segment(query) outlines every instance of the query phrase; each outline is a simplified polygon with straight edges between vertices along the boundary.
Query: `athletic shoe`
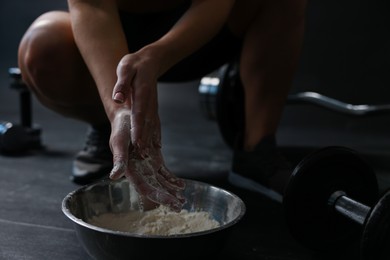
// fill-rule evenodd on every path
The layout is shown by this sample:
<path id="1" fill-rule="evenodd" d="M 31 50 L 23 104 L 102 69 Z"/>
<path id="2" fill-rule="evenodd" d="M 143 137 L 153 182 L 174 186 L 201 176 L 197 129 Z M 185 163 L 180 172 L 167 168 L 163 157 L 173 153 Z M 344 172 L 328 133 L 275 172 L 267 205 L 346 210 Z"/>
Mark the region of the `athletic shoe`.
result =
<path id="1" fill-rule="evenodd" d="M 112 157 L 112 153 L 109 146 L 110 130 L 110 125 L 98 128 L 91 127 L 88 129 L 86 141 L 84 148 L 77 154 L 73 162 L 73 165 L 71 179 L 74 183 L 82 185 L 88 184 L 108 176 L 113 166 Z"/>
<path id="2" fill-rule="evenodd" d="M 292 167 L 282 155 L 277 148 L 275 138 L 274 136 L 268 136 L 261 141 L 255 148 L 253 151 L 248 152 L 241 149 L 235 149 L 233 155 L 232 169 L 229 173 L 228 179 L 232 185 L 252 191 L 260 193 L 278 202 L 282 202 L 284 190 L 287 183 L 292 172 Z"/>

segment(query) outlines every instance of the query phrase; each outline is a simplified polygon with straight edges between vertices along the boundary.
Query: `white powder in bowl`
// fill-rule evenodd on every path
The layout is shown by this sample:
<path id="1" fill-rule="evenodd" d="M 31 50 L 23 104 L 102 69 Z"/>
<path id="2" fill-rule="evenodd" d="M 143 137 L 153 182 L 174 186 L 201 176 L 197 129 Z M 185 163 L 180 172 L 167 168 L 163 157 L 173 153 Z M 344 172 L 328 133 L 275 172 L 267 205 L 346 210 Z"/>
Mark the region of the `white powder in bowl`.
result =
<path id="1" fill-rule="evenodd" d="M 160 205 L 158 208 L 147 211 L 135 211 L 124 213 L 105 213 L 98 216 L 94 217 L 88 221 L 91 224 L 99 227 L 117 231 L 128 232 L 140 234 L 169 236 L 173 235 L 190 233 L 203 231 L 218 227 L 220 226 L 219 222 L 213 219 L 207 211 L 190 212 L 185 209 L 178 213 L 172 211 L 166 207 Z"/>

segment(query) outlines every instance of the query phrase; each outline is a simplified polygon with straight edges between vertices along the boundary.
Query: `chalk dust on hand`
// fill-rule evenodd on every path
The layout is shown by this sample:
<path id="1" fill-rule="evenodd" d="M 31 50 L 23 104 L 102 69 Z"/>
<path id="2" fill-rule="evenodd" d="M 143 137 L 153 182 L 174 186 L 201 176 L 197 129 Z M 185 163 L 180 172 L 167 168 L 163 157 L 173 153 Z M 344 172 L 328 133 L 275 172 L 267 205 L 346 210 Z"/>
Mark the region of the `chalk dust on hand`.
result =
<path id="1" fill-rule="evenodd" d="M 99 227 L 117 231 L 127 232 L 139 234 L 152 235 L 161 235 L 166 236 L 204 231 L 221 226 L 219 222 L 213 219 L 210 214 L 204 211 L 190 212 L 184 209 L 177 213 L 164 206 L 160 205 L 158 208 L 147 211 L 135 211 L 123 213 L 107 213 L 94 217 L 87 222 Z"/>

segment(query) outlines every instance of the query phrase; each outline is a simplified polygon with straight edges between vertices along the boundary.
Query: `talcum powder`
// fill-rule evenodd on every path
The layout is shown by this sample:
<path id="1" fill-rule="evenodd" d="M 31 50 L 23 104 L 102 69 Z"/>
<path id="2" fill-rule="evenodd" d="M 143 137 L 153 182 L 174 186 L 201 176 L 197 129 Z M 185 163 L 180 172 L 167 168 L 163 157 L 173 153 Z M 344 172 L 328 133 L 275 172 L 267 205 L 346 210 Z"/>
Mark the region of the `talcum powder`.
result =
<path id="1" fill-rule="evenodd" d="M 173 235 L 190 233 L 203 231 L 218 227 L 220 226 L 219 222 L 213 219 L 210 214 L 204 211 L 194 212 L 190 212 L 186 210 L 182 210 L 178 213 L 170 210 L 162 205 L 155 209 L 147 211 L 135 211 L 124 213 L 106 213 L 95 217 L 89 220 L 88 222 L 93 225 L 104 228 L 117 231 L 128 232 L 140 234 L 169 236 Z"/>

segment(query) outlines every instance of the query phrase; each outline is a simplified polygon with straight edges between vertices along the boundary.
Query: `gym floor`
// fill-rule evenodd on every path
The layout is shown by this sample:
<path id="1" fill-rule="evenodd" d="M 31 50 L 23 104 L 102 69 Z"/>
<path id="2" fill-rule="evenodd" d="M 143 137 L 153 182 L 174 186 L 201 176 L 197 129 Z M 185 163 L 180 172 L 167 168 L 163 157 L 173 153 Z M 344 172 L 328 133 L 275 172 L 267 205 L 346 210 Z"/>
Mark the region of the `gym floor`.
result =
<path id="1" fill-rule="evenodd" d="M 86 129 L 83 123 L 59 116 L 43 107 L 33 98 L 33 123 L 42 130 L 41 138 L 45 149 L 30 152 L 21 156 L 0 156 L 0 259 L 15 260 L 65 259 L 69 260 L 90 259 L 78 241 L 71 222 L 61 212 L 61 203 L 66 194 L 80 187 L 69 181 L 72 158 L 83 145 Z M 216 122 L 206 119 L 201 112 L 199 103 L 198 82 L 187 82 L 182 84 L 161 84 L 159 89 L 160 109 L 163 131 L 163 150 L 167 165 L 174 173 L 182 177 L 202 180 L 227 189 L 237 194 L 245 201 L 247 208 L 246 215 L 233 231 L 224 250 L 221 254 L 221 259 L 290 259 L 358 259 L 358 246 L 355 242 L 350 246 L 331 250 L 327 253 L 312 251 L 299 244 L 290 234 L 285 222 L 282 205 L 257 194 L 234 188 L 226 183 L 225 178 L 230 166 L 231 151 L 222 138 Z M 390 68 L 390 25 L 389 18 L 390 4 L 386 0 L 336 1 L 311 0 L 309 5 L 307 17 L 307 32 L 301 61 L 291 92 L 306 91 L 316 91 L 353 104 L 379 104 L 390 103 L 389 79 L 386 75 Z M 381 192 L 390 187 L 390 167 L 388 163 L 390 156 L 390 115 L 386 114 L 364 117 L 353 117 L 308 104 L 286 106 L 277 137 L 284 154 L 295 164 L 311 151 L 322 147 L 334 145 L 349 147 L 359 152 L 375 170 Z M 66 8 L 66 0 L 43 0 L 39 1 L 16 0 L 14 1 L 0 1 L 0 121 L 20 122 L 18 93 L 9 88 L 8 68 L 15 67 L 18 42 L 29 25 L 39 14 L 49 10 Z"/>

